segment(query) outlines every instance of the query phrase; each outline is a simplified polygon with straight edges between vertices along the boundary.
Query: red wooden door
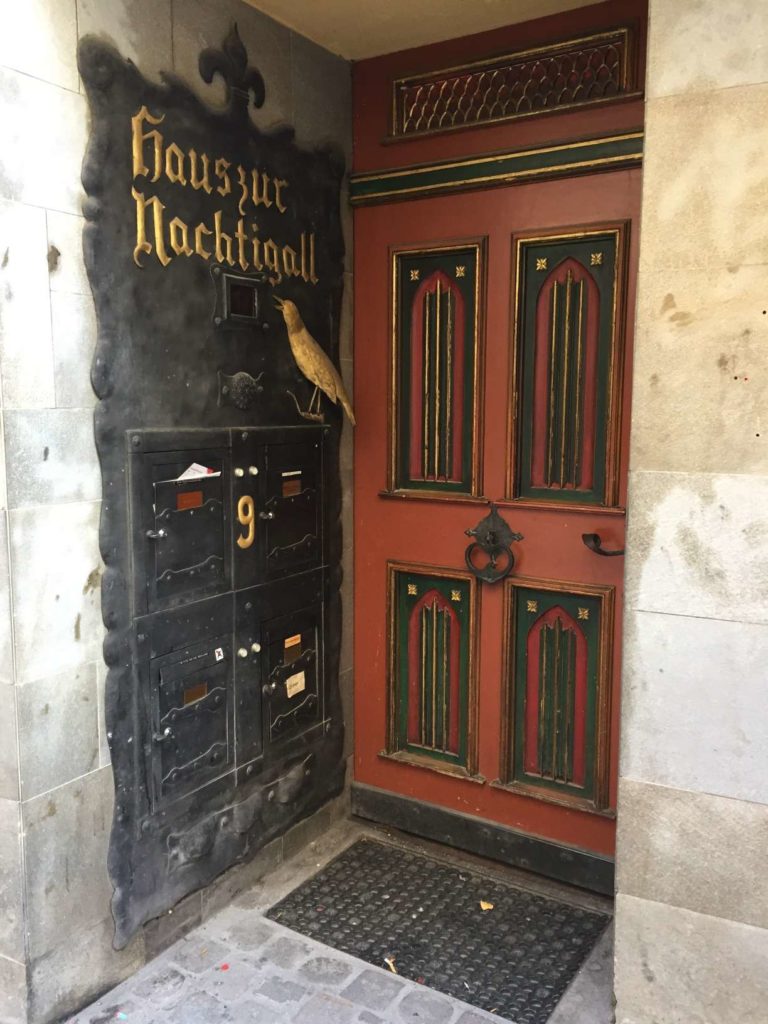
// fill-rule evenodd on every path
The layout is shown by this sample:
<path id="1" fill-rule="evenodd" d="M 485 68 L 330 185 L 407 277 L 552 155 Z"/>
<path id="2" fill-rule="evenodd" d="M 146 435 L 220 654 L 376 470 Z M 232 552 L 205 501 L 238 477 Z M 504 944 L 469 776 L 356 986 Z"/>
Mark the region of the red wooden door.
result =
<path id="1" fill-rule="evenodd" d="M 631 339 L 641 174 L 634 169 L 393 203 L 358 210 L 355 222 L 355 405 L 358 418 L 355 465 L 355 781 L 359 788 L 399 796 L 411 806 L 441 808 L 599 856 L 613 855 L 617 773 L 623 558 L 590 550 L 582 536 L 599 534 L 603 550 L 624 549 Z M 480 583 L 466 565 L 467 530 L 488 514 L 490 500 L 522 540 L 513 542 L 514 570 L 502 583 Z"/>

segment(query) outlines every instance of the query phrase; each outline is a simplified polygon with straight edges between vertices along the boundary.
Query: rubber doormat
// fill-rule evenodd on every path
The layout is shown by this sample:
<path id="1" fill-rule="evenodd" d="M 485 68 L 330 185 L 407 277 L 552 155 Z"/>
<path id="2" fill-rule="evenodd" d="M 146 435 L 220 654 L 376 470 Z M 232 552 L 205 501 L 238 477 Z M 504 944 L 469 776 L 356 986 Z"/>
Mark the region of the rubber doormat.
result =
<path id="1" fill-rule="evenodd" d="M 380 967 L 394 967 L 399 974 L 519 1024 L 545 1024 L 565 990 L 609 922 L 609 917 L 546 898 L 424 856 L 374 841 L 360 840 L 270 910 L 268 917 L 300 933 Z"/>

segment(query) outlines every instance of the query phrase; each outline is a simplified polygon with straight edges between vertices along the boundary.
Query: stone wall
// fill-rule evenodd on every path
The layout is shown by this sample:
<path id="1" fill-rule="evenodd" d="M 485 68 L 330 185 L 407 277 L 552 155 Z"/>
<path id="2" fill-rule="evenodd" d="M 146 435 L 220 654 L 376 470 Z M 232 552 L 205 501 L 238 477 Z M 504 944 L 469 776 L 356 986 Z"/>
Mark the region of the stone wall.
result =
<path id="1" fill-rule="evenodd" d="M 617 1024 L 756 1024 L 768 1014 L 768 757 L 768 430 L 765 374 L 768 369 L 768 178 L 765 127 L 768 114 L 768 19 L 763 5 L 750 0 L 651 0 L 647 92 L 647 127 L 635 364 L 627 569 L 627 600 L 619 819 L 616 972 Z"/>
<path id="2" fill-rule="evenodd" d="M 151 77 L 170 69 L 190 81 L 212 104 L 224 98 L 220 81 L 205 87 L 196 70 L 200 48 L 220 43 L 234 19 L 250 56 L 266 79 L 267 99 L 256 120 L 264 128 L 283 121 L 295 125 L 300 145 L 332 140 L 351 153 L 349 64 L 237 0 L 26 0 L 5 13 L 0 39 L 0 367 L 2 386 L 0 465 L 0 811 L 0 1022 L 53 1021 L 128 975 L 178 929 L 195 923 L 203 912 L 326 821 L 327 814 L 267 849 L 252 870 L 237 869 L 212 893 L 191 897 L 172 920 L 149 928 L 121 955 L 111 951 L 110 887 L 105 868 L 114 793 L 102 718 L 104 675 L 101 653 L 99 522 L 101 487 L 91 428 L 94 397 L 88 379 L 97 326 L 83 263 L 80 170 L 88 133 L 87 108 L 76 66 L 77 35 L 102 33 Z M 348 708 L 351 697 L 351 435 L 346 425 L 342 449 L 345 545 L 345 636 L 342 652 L 342 689 Z M 351 392 L 351 275 L 345 276 L 345 314 L 342 326 L 342 369 Z M 344 203 L 348 267 L 351 271 L 351 221 Z"/>

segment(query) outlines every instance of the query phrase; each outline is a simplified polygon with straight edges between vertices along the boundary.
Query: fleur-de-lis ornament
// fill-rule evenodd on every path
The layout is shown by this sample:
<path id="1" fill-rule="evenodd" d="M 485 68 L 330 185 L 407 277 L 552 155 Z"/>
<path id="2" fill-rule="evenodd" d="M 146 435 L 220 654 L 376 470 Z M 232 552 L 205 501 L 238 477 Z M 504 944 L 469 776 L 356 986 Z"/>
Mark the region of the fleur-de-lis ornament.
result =
<path id="1" fill-rule="evenodd" d="M 219 74 L 224 82 L 226 90 L 226 100 L 231 112 L 243 116 L 247 114 L 251 97 L 256 108 L 261 108 L 265 99 L 265 85 L 263 77 L 258 70 L 248 65 L 247 52 L 238 33 L 237 24 L 233 23 L 231 28 L 220 49 L 207 48 L 202 51 L 199 58 L 199 72 L 206 84 L 211 84 L 215 75 Z"/>

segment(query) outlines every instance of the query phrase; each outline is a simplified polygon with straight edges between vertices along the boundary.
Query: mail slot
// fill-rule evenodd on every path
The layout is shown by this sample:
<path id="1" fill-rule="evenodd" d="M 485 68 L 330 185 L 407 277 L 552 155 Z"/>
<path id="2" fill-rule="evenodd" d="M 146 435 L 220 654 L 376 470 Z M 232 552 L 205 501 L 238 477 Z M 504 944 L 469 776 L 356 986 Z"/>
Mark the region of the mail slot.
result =
<path id="1" fill-rule="evenodd" d="M 150 740 L 154 808 L 158 807 L 195 790 L 233 768 L 234 754 L 232 684 L 233 668 L 231 635 L 212 639 L 153 660 L 150 670 L 152 717 L 152 734 Z"/>
<path id="2" fill-rule="evenodd" d="M 194 448 L 166 451 L 151 450 L 153 438 L 149 438 L 133 462 L 132 470 L 134 478 L 132 507 L 136 540 L 137 598 L 140 608 L 150 610 L 166 607 L 230 589 L 231 568 L 229 454 L 226 448 Z"/>
<path id="3" fill-rule="evenodd" d="M 322 687 L 323 669 L 321 622 L 321 608 L 317 606 L 275 619 L 264 626 L 265 665 L 263 691 L 265 709 L 266 743 L 275 744 L 301 734 L 323 719 Z"/>

